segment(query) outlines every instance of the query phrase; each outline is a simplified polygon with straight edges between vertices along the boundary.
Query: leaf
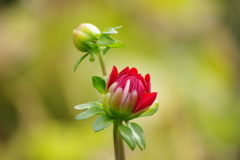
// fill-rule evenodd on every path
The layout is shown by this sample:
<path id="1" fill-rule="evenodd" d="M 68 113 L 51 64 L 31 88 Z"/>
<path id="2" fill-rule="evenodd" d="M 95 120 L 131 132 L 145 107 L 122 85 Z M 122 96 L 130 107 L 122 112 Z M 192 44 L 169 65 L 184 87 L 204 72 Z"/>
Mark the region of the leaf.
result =
<path id="1" fill-rule="evenodd" d="M 136 142 L 139 147 L 141 150 L 145 149 L 146 145 L 145 139 L 144 138 L 144 134 L 142 129 L 138 124 L 129 122 L 128 125 L 132 131 Z"/>
<path id="2" fill-rule="evenodd" d="M 74 73 L 76 71 L 79 65 L 82 61 L 83 60 L 91 53 L 88 53 L 84 55 L 75 63 L 74 68 Z"/>
<path id="3" fill-rule="evenodd" d="M 123 26 L 119 26 L 115 27 L 112 28 L 116 29 L 123 28 L 121 27 Z"/>
<path id="4" fill-rule="evenodd" d="M 117 42 L 117 41 L 110 37 L 104 34 L 101 35 L 101 36 L 97 41 L 98 44 L 103 45 L 107 45 L 112 44 Z"/>
<path id="5" fill-rule="evenodd" d="M 115 120 L 110 117 L 106 115 L 103 115 L 99 116 L 93 124 L 93 128 L 95 132 L 101 131 L 102 130 L 109 126 L 110 124 L 114 122 L 114 121 Z"/>
<path id="6" fill-rule="evenodd" d="M 76 105 L 74 108 L 74 109 L 78 110 L 82 110 L 91 108 L 95 107 L 100 108 L 102 108 L 102 106 L 101 102 L 88 102 L 90 103 Z"/>
<path id="7" fill-rule="evenodd" d="M 96 107 L 92 107 L 94 108 L 90 108 L 83 112 L 77 115 L 75 119 L 78 120 L 82 120 L 92 117 L 94 115 L 105 114 L 104 110 L 100 108 Z"/>
<path id="8" fill-rule="evenodd" d="M 136 145 L 134 137 L 132 131 L 129 127 L 122 124 L 123 125 L 119 125 L 118 128 L 121 135 L 123 139 L 131 149 L 132 150 L 134 150 Z"/>
<path id="9" fill-rule="evenodd" d="M 102 33 L 105 34 L 116 34 L 119 33 L 115 30 L 120 28 L 123 26 L 119 26 L 117 27 L 109 27 L 105 29 Z"/>
<path id="10" fill-rule="evenodd" d="M 158 109 L 159 105 L 158 101 L 155 101 L 149 109 L 145 112 L 138 116 L 141 117 L 150 116 L 154 114 L 154 112 L 155 114 Z"/>
<path id="11" fill-rule="evenodd" d="M 125 47 L 122 42 L 118 41 L 118 42 L 108 45 L 107 46 L 107 47 L 116 48 L 124 48 Z"/>
<path id="12" fill-rule="evenodd" d="M 107 28 L 101 33 L 106 34 L 117 34 L 118 32 L 114 29 L 116 28 L 109 27 Z"/>
<path id="13" fill-rule="evenodd" d="M 104 79 L 100 77 L 96 76 L 93 76 L 92 79 L 92 81 L 94 88 L 98 90 L 101 94 L 105 94 L 106 87 L 106 83 Z"/>

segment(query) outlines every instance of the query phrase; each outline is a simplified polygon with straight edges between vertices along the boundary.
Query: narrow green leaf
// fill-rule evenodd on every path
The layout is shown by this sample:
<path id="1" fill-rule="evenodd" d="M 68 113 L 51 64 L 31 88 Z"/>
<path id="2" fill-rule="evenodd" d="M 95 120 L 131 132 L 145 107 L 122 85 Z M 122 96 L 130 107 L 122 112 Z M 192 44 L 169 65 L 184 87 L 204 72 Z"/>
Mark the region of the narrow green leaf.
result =
<path id="1" fill-rule="evenodd" d="M 117 41 L 110 37 L 104 34 L 101 35 L 101 36 L 97 41 L 98 44 L 103 45 L 109 45 L 117 42 Z"/>
<path id="2" fill-rule="evenodd" d="M 136 145 L 134 137 L 132 131 L 129 127 L 122 124 L 123 125 L 119 125 L 118 128 L 121 135 L 123 139 L 131 149 L 132 150 L 134 150 Z"/>
<path id="3" fill-rule="evenodd" d="M 115 120 L 110 117 L 106 115 L 103 115 L 99 116 L 93 124 L 93 128 L 95 132 L 101 131 L 102 130 L 109 126 L 110 124 L 114 122 L 114 121 Z"/>
<path id="4" fill-rule="evenodd" d="M 96 76 L 93 76 L 92 79 L 92 81 L 94 88 L 98 90 L 101 94 L 105 94 L 106 87 L 106 83 L 104 79 L 100 77 Z"/>
<path id="5" fill-rule="evenodd" d="M 74 73 L 76 71 L 79 65 L 82 61 L 83 60 L 91 53 L 87 53 L 84 55 L 75 63 L 74 68 Z"/>
<path id="6" fill-rule="evenodd" d="M 106 34 L 117 34 L 118 33 L 114 28 L 110 27 L 107 28 L 101 33 Z"/>
<path id="7" fill-rule="evenodd" d="M 150 116 L 154 114 L 154 112 L 155 114 L 158 109 L 159 105 L 158 101 L 155 101 L 149 109 L 138 117 L 141 117 Z"/>
<path id="8" fill-rule="evenodd" d="M 138 124 L 129 122 L 128 125 L 132 131 L 136 142 L 139 147 L 141 150 L 145 149 L 146 145 L 145 139 L 144 138 L 144 134 L 142 129 Z"/>
<path id="9" fill-rule="evenodd" d="M 118 42 L 108 45 L 107 46 L 107 47 L 116 48 L 124 48 L 125 47 L 122 42 L 118 41 Z"/>
<path id="10" fill-rule="evenodd" d="M 121 27 L 123 26 L 119 26 L 115 27 L 112 28 L 116 29 L 123 28 Z"/>
<path id="11" fill-rule="evenodd" d="M 92 107 L 94 108 L 90 108 L 83 112 L 77 115 L 75 119 L 78 120 L 82 120 L 92 117 L 94 115 L 105 114 L 104 110 L 100 108 L 96 107 Z"/>
<path id="12" fill-rule="evenodd" d="M 101 102 L 88 102 L 90 103 L 76 105 L 74 108 L 74 109 L 78 110 L 82 110 L 91 108 L 95 107 L 102 108 L 102 106 Z"/>

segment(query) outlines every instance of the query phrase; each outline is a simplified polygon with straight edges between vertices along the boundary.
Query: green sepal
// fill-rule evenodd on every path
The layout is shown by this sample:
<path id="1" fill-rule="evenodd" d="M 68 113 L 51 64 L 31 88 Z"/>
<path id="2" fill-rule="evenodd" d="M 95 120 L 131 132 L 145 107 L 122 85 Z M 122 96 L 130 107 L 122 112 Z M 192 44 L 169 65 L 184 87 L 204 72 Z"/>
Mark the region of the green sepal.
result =
<path id="1" fill-rule="evenodd" d="M 134 150 L 136 146 L 136 145 L 135 141 L 134 136 L 131 129 L 129 127 L 122 124 L 118 126 L 118 129 L 121 135 L 121 136 L 123 139 L 127 144 L 130 148 L 132 150 Z"/>
<path id="2" fill-rule="evenodd" d="M 79 110 L 83 110 L 95 107 L 100 108 L 104 108 L 102 106 L 102 102 L 100 101 L 96 102 L 91 102 L 84 104 L 80 104 L 75 106 L 74 109 Z"/>
<path id="3" fill-rule="evenodd" d="M 90 61 L 92 62 L 95 61 L 94 52 L 91 50 L 89 50 L 90 57 L 89 60 Z"/>
<path id="4" fill-rule="evenodd" d="M 118 42 L 116 40 L 104 34 L 103 33 L 97 41 L 98 44 L 101 45 L 108 45 Z"/>
<path id="5" fill-rule="evenodd" d="M 86 44 L 89 46 L 90 50 L 94 53 L 98 53 L 98 46 L 92 42 L 87 42 Z"/>
<path id="6" fill-rule="evenodd" d="M 97 132 L 98 132 L 104 129 L 110 125 L 110 124 L 114 122 L 114 119 L 104 114 L 104 115 L 99 116 L 93 124 L 93 126 L 92 126 L 94 131 Z"/>
<path id="7" fill-rule="evenodd" d="M 79 59 L 75 64 L 74 67 L 74 73 L 76 71 L 79 65 L 90 53 L 87 53 L 80 58 Z"/>
<path id="8" fill-rule="evenodd" d="M 92 81 L 94 88 L 98 90 L 101 94 L 105 94 L 106 90 L 105 92 L 106 88 L 106 83 L 104 79 L 100 77 L 96 76 L 93 76 L 92 79 Z"/>
<path id="9" fill-rule="evenodd" d="M 107 115 L 112 116 L 110 117 L 114 117 L 111 113 L 109 109 L 110 107 L 108 102 L 109 102 L 110 97 L 110 93 L 107 93 L 107 94 L 103 96 L 102 102 L 102 106 Z"/>
<path id="10" fill-rule="evenodd" d="M 151 116 L 152 115 L 156 113 L 158 109 L 159 105 L 158 101 L 156 100 L 147 111 L 138 116 L 139 117 Z"/>
<path id="11" fill-rule="evenodd" d="M 92 107 L 94 108 L 90 108 L 83 112 L 77 115 L 75 119 L 78 120 L 82 120 L 92 117 L 94 115 L 96 115 L 105 114 L 104 110 L 100 108 L 96 107 Z"/>
<path id="12" fill-rule="evenodd" d="M 142 129 L 138 124 L 129 122 L 128 125 L 132 131 L 133 135 L 134 135 L 135 141 L 141 150 L 145 149 L 146 145 L 146 144 L 143 131 Z"/>

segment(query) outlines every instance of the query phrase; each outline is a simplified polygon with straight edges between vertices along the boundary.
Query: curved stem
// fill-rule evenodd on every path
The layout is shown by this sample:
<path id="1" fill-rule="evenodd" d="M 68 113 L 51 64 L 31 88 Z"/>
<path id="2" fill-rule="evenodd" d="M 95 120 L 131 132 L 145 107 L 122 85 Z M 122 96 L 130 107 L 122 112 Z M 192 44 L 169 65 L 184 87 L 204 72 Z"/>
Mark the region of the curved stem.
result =
<path id="1" fill-rule="evenodd" d="M 107 77 L 107 71 L 105 66 L 105 62 L 104 62 L 102 50 L 100 48 L 100 51 L 98 55 L 100 64 L 101 65 L 102 73 L 103 73 L 103 77 Z"/>
<path id="2" fill-rule="evenodd" d="M 115 156 L 115 160 L 125 160 L 125 156 L 123 144 L 123 141 L 118 129 L 118 126 L 123 122 L 120 120 L 115 120 L 114 125 L 113 131 L 114 139 L 114 146 Z"/>

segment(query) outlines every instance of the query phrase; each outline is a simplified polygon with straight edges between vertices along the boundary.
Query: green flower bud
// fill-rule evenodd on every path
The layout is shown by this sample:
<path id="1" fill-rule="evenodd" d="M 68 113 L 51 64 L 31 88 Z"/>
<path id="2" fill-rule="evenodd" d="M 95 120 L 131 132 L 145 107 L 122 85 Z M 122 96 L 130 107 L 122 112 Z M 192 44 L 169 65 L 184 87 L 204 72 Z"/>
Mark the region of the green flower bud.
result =
<path id="1" fill-rule="evenodd" d="M 95 26 L 89 23 L 81 23 L 77 28 L 73 30 L 73 40 L 75 45 L 77 49 L 83 52 L 88 52 L 89 50 L 89 45 L 88 47 L 87 42 L 91 42 L 94 43 L 100 35 L 101 33 L 99 29 Z"/>

